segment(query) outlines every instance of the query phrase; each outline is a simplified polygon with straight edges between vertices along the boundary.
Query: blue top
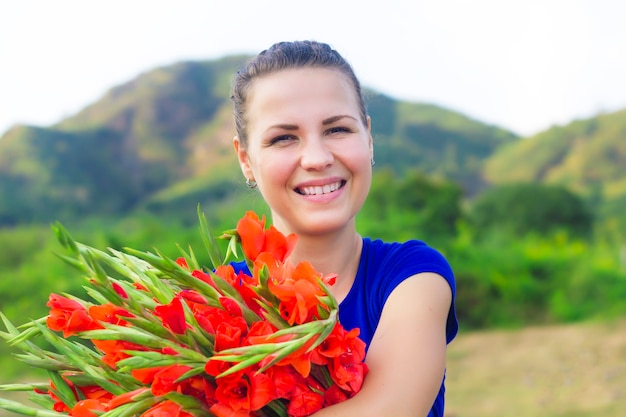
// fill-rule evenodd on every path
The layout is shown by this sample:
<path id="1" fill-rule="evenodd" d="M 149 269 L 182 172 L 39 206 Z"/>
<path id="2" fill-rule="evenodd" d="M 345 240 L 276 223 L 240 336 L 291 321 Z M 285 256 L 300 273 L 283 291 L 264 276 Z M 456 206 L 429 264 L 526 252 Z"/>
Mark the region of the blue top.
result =
<path id="1" fill-rule="evenodd" d="M 356 278 L 349 293 L 339 305 L 339 319 L 343 326 L 348 330 L 356 327 L 360 327 L 360 338 L 369 346 L 380 319 L 385 302 L 393 290 L 406 279 L 416 274 L 424 272 L 431 272 L 439 274 L 449 283 L 452 293 L 452 302 L 449 310 L 446 327 L 446 339 L 448 344 L 456 335 L 458 330 L 458 325 L 454 303 L 456 292 L 456 286 L 453 272 L 449 264 L 442 254 L 421 241 L 411 240 L 404 243 L 387 243 L 380 240 L 372 240 L 363 237 L 363 247 Z M 438 394 L 428 417 L 443 417 L 444 411 L 445 376 Z"/>
<path id="2" fill-rule="evenodd" d="M 339 306 L 339 320 L 347 330 L 357 327 L 360 329 L 360 338 L 369 346 L 380 319 L 385 302 L 393 290 L 406 279 L 418 273 L 431 272 L 439 274 L 449 283 L 452 293 L 452 302 L 449 310 L 446 328 L 447 344 L 454 338 L 458 330 L 458 324 L 454 304 L 456 289 L 454 275 L 449 264 L 442 254 L 421 241 L 413 240 L 402 243 L 391 243 L 363 238 L 363 247 L 356 277 L 351 289 Z M 443 417 L 444 411 L 445 376 L 428 417 Z M 250 272 L 244 262 L 232 263 L 236 271 Z"/>

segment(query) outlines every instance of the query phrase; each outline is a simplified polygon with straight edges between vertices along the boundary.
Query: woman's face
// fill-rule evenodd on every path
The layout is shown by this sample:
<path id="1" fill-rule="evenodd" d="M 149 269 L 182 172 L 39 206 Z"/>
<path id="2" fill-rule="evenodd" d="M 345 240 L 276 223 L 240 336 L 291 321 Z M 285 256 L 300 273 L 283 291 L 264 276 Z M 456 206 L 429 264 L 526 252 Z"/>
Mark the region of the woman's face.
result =
<path id="1" fill-rule="evenodd" d="M 368 193 L 371 181 L 371 161 L 373 153 L 369 122 L 363 123 L 356 94 L 350 80 L 337 70 L 322 68 L 301 68 L 281 71 L 255 80 L 249 91 L 246 114 L 248 141 L 245 149 L 236 137 L 234 143 L 244 175 L 256 181 L 260 191 L 271 209 L 273 223 L 281 232 L 313 235 L 333 232 L 347 226 L 354 227 L 354 219 Z"/>

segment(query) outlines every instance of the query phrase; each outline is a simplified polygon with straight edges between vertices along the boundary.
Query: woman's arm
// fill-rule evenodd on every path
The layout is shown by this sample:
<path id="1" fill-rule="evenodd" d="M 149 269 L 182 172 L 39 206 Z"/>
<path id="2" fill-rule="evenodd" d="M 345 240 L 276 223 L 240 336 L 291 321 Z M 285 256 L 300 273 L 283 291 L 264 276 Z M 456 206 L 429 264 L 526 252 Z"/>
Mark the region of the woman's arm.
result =
<path id="1" fill-rule="evenodd" d="M 352 416 L 383 416 L 406 417 L 426 416 L 430 410 L 440 388 L 445 370 L 446 342 L 446 323 L 452 297 L 450 286 L 443 277 L 433 273 L 421 273 L 407 279 L 395 288 L 387 300 L 380 321 L 369 348 L 366 360 L 369 370 L 361 390 L 355 397 L 342 403 L 326 408 L 315 414 L 315 417 Z"/>

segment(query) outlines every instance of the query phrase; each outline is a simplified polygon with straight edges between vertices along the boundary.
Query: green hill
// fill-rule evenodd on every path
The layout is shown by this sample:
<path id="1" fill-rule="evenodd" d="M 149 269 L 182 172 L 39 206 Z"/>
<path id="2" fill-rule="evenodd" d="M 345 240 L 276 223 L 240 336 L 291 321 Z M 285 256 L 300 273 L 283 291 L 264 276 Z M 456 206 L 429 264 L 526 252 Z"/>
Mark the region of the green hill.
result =
<path id="1" fill-rule="evenodd" d="M 239 198 L 242 190 L 241 177 L 232 147 L 233 125 L 229 97 L 231 76 L 247 57 L 232 56 L 217 60 L 200 62 L 182 62 L 149 71 L 122 85 L 114 87 L 100 99 L 75 115 L 49 127 L 17 126 L 0 137 L 0 225 L 11 225 L 95 215 L 120 215 L 137 208 L 161 212 L 178 210 L 184 206 Z M 469 195 L 482 187 L 480 171 L 483 161 L 499 146 L 516 140 L 516 136 L 502 129 L 484 124 L 452 111 L 428 104 L 403 102 L 373 91 L 367 91 L 368 105 L 373 121 L 377 167 L 389 166 L 399 175 L 414 169 L 459 182 Z"/>
<path id="2" fill-rule="evenodd" d="M 603 114 L 584 120 L 577 120 L 565 126 L 557 126 L 526 139 L 510 143 L 500 149 L 487 159 L 484 169 L 484 179 L 490 184 L 499 184 L 515 182 L 538 182 L 565 186 L 580 195 L 584 196 L 600 217 L 615 216 L 623 218 L 626 206 L 626 118 L 626 109 L 611 113 Z"/>

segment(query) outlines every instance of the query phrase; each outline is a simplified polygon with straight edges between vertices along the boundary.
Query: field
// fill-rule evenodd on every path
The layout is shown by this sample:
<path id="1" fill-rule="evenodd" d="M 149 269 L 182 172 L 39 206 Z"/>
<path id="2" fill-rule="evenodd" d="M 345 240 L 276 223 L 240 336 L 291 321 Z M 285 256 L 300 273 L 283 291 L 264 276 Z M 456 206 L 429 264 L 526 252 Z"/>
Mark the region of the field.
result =
<path id="1" fill-rule="evenodd" d="M 626 318 L 615 322 L 591 323 L 525 328 L 520 330 L 461 333 L 449 347 L 447 383 L 447 417 L 589 417 L 594 416 L 623 417 L 626 409 Z M 0 417 L 8 417 L 14 415 L 0 410 Z"/>
<path id="2" fill-rule="evenodd" d="M 528 328 L 512 331 L 493 331 L 464 334 L 457 338 L 449 347 L 447 382 L 447 417 L 536 417 L 589 417 L 593 416 L 614 417 L 626 415 L 626 318 L 619 321 L 607 323 L 591 323 Z"/>

